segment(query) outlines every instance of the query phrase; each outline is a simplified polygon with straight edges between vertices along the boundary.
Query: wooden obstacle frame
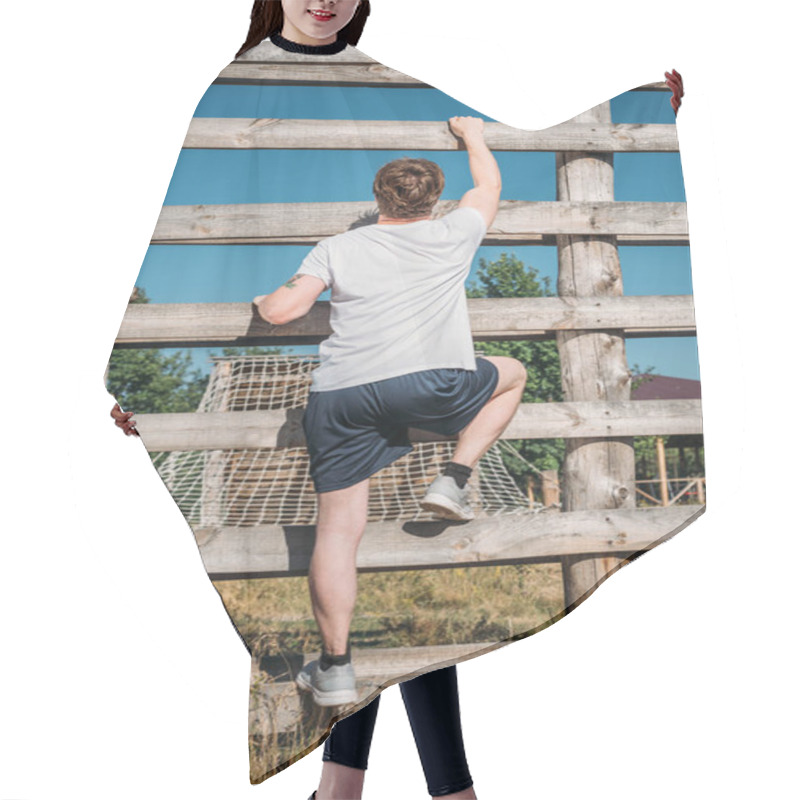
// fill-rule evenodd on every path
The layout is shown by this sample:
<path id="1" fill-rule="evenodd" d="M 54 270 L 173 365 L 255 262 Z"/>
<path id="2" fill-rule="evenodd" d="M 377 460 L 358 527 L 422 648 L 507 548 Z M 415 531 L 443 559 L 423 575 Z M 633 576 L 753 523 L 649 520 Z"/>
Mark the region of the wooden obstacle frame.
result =
<path id="1" fill-rule="evenodd" d="M 447 522 L 370 522 L 357 554 L 360 572 L 546 562 L 562 564 L 566 614 L 620 567 L 678 533 L 704 512 L 705 504 L 637 508 L 633 436 L 702 435 L 700 400 L 631 400 L 631 378 L 624 350 L 627 338 L 695 336 L 693 296 L 623 296 L 618 246 L 689 245 L 686 208 L 683 202 L 619 202 L 613 198 L 613 153 L 679 152 L 675 124 L 613 124 L 608 100 L 564 123 L 534 132 L 487 121 L 484 138 L 492 151 L 555 152 L 558 199 L 552 202 L 502 201 L 484 245 L 537 245 L 558 247 L 558 297 L 467 300 L 475 340 L 556 340 L 561 361 L 564 402 L 522 404 L 502 437 L 508 439 L 565 438 L 567 447 L 560 488 L 561 512 L 491 517 L 464 524 Z M 441 121 L 193 118 L 183 148 L 249 149 L 464 150 L 463 142 Z M 152 244 L 273 244 L 310 245 L 344 230 L 376 210 L 373 199 L 355 202 L 325 202 L 163 206 L 152 240 Z M 244 303 L 129 304 L 116 340 L 115 349 L 317 344 L 330 335 L 329 302 L 318 302 L 305 317 L 279 327 L 262 321 L 250 302 Z M 302 408 L 285 411 L 137 414 L 139 430 L 149 452 L 303 446 Z M 211 580 L 306 575 L 314 540 L 314 526 L 258 526 L 233 528 L 198 527 L 193 530 Z M 221 72 L 216 84 L 366 86 L 421 89 L 429 86 L 357 53 L 332 55 L 322 64 L 307 56 L 284 51 L 268 62 L 238 59 Z M 426 649 L 418 663 L 441 666 L 500 645 L 482 643 L 444 648 L 439 659 Z M 670 91 L 665 82 L 637 86 L 635 91 Z M 446 438 L 411 429 L 412 442 Z M 447 213 L 458 203 L 440 202 L 433 214 Z"/>

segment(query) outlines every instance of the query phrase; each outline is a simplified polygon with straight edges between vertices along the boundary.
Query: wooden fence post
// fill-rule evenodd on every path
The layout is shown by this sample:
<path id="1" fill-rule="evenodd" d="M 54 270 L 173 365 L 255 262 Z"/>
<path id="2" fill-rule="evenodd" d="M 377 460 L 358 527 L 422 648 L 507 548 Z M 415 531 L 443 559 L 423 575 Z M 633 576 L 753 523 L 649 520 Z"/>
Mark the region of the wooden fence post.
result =
<path id="1" fill-rule="evenodd" d="M 534 484 L 534 480 L 533 475 L 527 473 L 526 478 L 526 491 L 529 504 L 529 508 L 533 508 L 535 504 Z"/>
<path id="2" fill-rule="evenodd" d="M 200 503 L 200 525 L 204 527 L 223 524 L 226 508 L 224 488 L 227 469 L 230 457 L 224 450 L 220 449 L 203 454 L 204 461 Z M 217 366 L 218 380 L 224 384 L 224 391 L 218 394 L 217 398 L 218 406 L 213 410 L 230 411 L 230 402 L 232 379 L 232 362 L 224 361 Z"/>
<path id="3" fill-rule="evenodd" d="M 632 437 L 567 438 L 563 474 L 562 511 L 590 509 L 635 508 L 635 463 Z M 623 331 L 598 331 L 575 330 L 557 332 L 556 339 L 560 357 L 564 401 L 630 401 L 631 375 L 628 369 Z M 557 234 L 558 260 L 558 295 L 574 297 L 610 297 L 624 294 L 616 235 Z M 557 201 L 614 201 L 613 153 L 563 151 L 556 153 Z M 570 610 L 589 596 L 623 559 L 611 556 L 598 558 L 580 555 L 561 558 L 566 610 Z M 610 103 L 605 102 L 575 117 L 574 122 L 607 124 L 611 122 Z"/>
<path id="4" fill-rule="evenodd" d="M 698 503 L 704 506 L 706 502 L 705 491 L 705 477 L 698 477 L 696 483 Z"/>
<path id="5" fill-rule="evenodd" d="M 543 503 L 545 507 L 557 505 L 560 501 L 560 490 L 558 472 L 557 470 L 542 470 L 541 474 L 542 480 Z"/>
<path id="6" fill-rule="evenodd" d="M 655 439 L 657 457 L 658 471 L 660 488 L 661 502 L 663 506 L 669 506 L 669 490 L 667 478 L 667 470 L 665 446 L 663 437 L 657 435 Z"/>

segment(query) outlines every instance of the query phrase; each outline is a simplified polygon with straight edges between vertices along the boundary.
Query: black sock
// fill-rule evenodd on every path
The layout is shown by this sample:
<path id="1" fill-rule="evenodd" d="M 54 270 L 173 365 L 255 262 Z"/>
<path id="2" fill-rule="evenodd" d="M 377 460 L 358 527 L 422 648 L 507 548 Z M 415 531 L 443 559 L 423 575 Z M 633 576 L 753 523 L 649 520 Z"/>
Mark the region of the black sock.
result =
<path id="1" fill-rule="evenodd" d="M 319 668 L 323 671 L 334 665 L 343 665 L 351 662 L 351 655 L 350 642 L 348 642 L 345 654 L 335 655 L 331 655 L 326 652 L 323 645 L 319 662 Z"/>
<path id="2" fill-rule="evenodd" d="M 453 477 L 459 487 L 463 489 L 472 472 L 472 468 L 468 466 L 451 461 L 448 461 L 442 474 L 444 475 Z"/>

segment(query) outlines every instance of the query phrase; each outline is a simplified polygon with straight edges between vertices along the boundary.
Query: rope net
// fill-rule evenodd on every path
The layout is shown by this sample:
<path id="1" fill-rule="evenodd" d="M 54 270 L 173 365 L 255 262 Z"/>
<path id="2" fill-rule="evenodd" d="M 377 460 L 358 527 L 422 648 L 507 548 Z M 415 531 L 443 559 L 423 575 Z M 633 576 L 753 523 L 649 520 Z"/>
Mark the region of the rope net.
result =
<path id="1" fill-rule="evenodd" d="M 310 525 L 316 522 L 317 501 L 308 466 L 306 447 L 282 447 L 158 452 L 151 455 L 155 467 L 189 523 L 203 527 L 253 526 L 269 524 L 290 525 Z M 318 365 L 319 356 L 271 355 L 212 357 L 214 366 L 197 413 L 228 411 L 285 410 L 305 407 L 313 369 Z M 414 450 L 371 477 L 367 521 L 434 519 L 419 504 L 429 483 L 439 474 L 455 450 L 456 441 L 414 442 Z M 470 479 L 471 500 L 477 516 L 529 513 L 543 509 L 542 503 L 534 503 L 519 488 L 503 463 L 502 448 L 522 458 L 507 442 L 499 441 L 481 458 Z"/>

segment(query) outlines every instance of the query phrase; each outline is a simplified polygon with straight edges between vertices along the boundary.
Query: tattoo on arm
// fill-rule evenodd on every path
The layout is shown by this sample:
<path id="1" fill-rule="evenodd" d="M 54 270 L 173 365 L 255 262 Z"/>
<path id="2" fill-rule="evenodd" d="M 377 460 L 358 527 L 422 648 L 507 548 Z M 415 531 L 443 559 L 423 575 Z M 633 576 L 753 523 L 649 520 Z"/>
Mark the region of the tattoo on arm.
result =
<path id="1" fill-rule="evenodd" d="M 290 289 L 295 287 L 296 286 L 296 282 L 301 276 L 301 274 L 297 274 L 294 276 L 288 281 L 284 284 L 285 287 L 290 288 Z"/>

